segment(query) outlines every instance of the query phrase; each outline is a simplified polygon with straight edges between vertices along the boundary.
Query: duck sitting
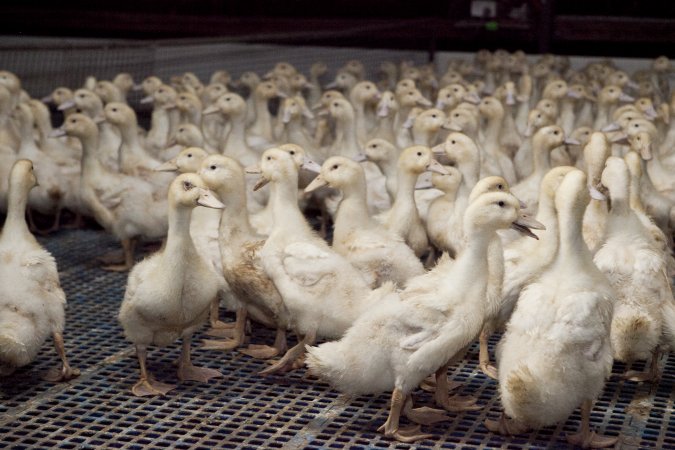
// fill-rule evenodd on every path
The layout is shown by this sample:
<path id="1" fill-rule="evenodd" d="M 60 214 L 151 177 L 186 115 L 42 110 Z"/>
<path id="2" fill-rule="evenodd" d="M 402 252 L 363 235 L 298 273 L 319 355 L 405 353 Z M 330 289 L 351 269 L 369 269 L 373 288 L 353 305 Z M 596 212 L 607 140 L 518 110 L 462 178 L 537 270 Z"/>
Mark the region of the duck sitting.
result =
<path id="1" fill-rule="evenodd" d="M 447 419 L 445 415 L 427 408 L 412 409 L 410 393 L 426 376 L 445 366 L 458 355 L 463 355 L 464 351 L 479 334 L 485 309 L 486 288 L 488 276 L 488 245 L 497 230 L 519 222 L 519 202 L 512 195 L 502 192 L 483 194 L 467 208 L 465 218 L 468 242 L 464 250 L 455 262 L 443 257 L 433 270 L 410 281 L 403 291 L 395 291 L 392 285 L 386 285 L 373 292 L 372 296 L 381 296 L 380 303 L 357 320 L 340 341 L 325 343 L 317 347 L 309 347 L 307 363 L 311 371 L 343 392 L 354 394 L 376 393 L 393 388 L 389 418 L 380 429 L 387 436 L 408 443 L 431 436 L 419 433 L 419 426 L 409 429 L 399 429 L 399 419 L 402 409 L 411 421 L 426 424 Z"/>
<path id="2" fill-rule="evenodd" d="M 424 274 L 424 268 L 412 250 L 405 243 L 403 239 L 372 219 L 368 211 L 366 196 L 366 180 L 363 168 L 356 162 L 347 158 L 336 156 L 328 159 L 323 165 L 320 174 L 305 188 L 305 192 L 311 192 L 323 186 L 341 190 L 343 195 L 335 217 L 332 248 L 351 262 L 365 277 L 371 287 L 378 287 L 387 281 L 391 281 L 402 287 L 409 278 Z"/>
<path id="3" fill-rule="evenodd" d="M 384 212 L 375 217 L 377 221 L 384 224 L 386 228 L 404 239 L 409 246 L 414 250 L 416 255 L 420 256 L 428 250 L 428 239 L 415 202 L 415 185 L 420 174 L 426 171 L 441 173 L 446 173 L 445 168 L 433 158 L 433 154 L 430 148 L 423 146 L 413 146 L 404 150 L 400 155 L 398 165 L 397 188 L 396 198 L 390 210 Z"/>
<path id="4" fill-rule="evenodd" d="M 566 175 L 556 194 L 555 203 L 558 215 L 560 243 L 556 258 L 537 280 L 522 291 L 518 303 L 497 351 L 500 394 L 507 418 L 503 414 L 499 422 L 488 420 L 485 424 L 491 431 L 506 434 L 519 434 L 530 428 L 537 428 L 554 424 L 565 419 L 580 405 L 582 410 L 581 432 L 567 437 L 572 445 L 599 448 L 614 445 L 618 439 L 600 436 L 589 430 L 589 421 L 592 402 L 602 391 L 605 380 L 611 371 L 612 359 L 609 335 L 615 294 L 604 275 L 594 265 L 591 254 L 581 237 L 582 219 L 589 197 L 585 173 L 575 169 Z"/>
<path id="5" fill-rule="evenodd" d="M 629 364 L 638 359 L 647 359 L 651 354 L 652 363 L 649 371 L 642 373 L 632 371 L 625 374 L 625 378 L 637 381 L 656 381 L 658 377 L 658 363 L 660 352 L 660 344 L 665 343 L 663 338 L 663 310 L 666 305 L 674 302 L 663 252 L 657 247 L 652 234 L 642 223 L 629 204 L 630 198 L 629 190 L 630 178 L 628 167 L 622 158 L 608 157 L 602 176 L 602 184 L 608 188 L 611 202 L 606 228 L 604 241 L 594 256 L 594 261 L 598 267 L 608 278 L 617 295 L 610 336 L 615 359 Z"/>
<path id="6" fill-rule="evenodd" d="M 167 224 L 166 204 L 156 197 L 154 186 L 142 179 L 109 171 L 101 163 L 97 153 L 99 132 L 93 120 L 83 114 L 73 114 L 67 119 L 62 128 L 54 130 L 54 135 L 66 134 L 80 139 L 83 148 L 80 190 L 81 199 L 100 225 L 120 239 L 124 250 L 124 264 L 105 266 L 105 270 L 122 271 L 129 270 L 133 264 L 135 238 L 139 237 L 160 238 L 165 235 Z"/>
<path id="7" fill-rule="evenodd" d="M 176 387 L 155 381 L 148 373 L 146 367 L 147 345 L 166 346 L 182 337 L 182 350 L 178 365 L 178 378 L 182 381 L 189 380 L 205 382 L 214 377 L 222 376 L 217 370 L 196 367 L 192 364 L 190 353 L 192 336 L 207 319 L 210 305 L 217 294 L 220 282 L 208 265 L 199 255 L 189 235 L 190 216 L 193 208 L 198 205 L 218 209 L 224 207 L 207 188 L 199 176 L 195 174 L 181 174 L 171 183 L 169 191 L 169 230 L 164 248 L 135 266 L 130 273 L 124 299 L 120 308 L 119 319 L 126 337 L 135 345 L 141 373 L 141 377 L 131 390 L 135 396 L 162 395 Z"/>
<path id="8" fill-rule="evenodd" d="M 300 342 L 286 353 L 279 362 L 264 372 L 269 373 L 291 369 L 295 361 L 304 354 L 306 344 L 312 345 L 317 337 L 334 338 L 340 337 L 363 312 L 371 309 L 373 300 L 368 296 L 370 289 L 362 276 L 347 260 L 330 249 L 325 241 L 313 232 L 299 209 L 297 203 L 298 169 L 290 154 L 280 149 L 272 148 L 263 153 L 260 166 L 261 174 L 257 187 L 269 183 L 271 187 L 270 201 L 273 202 L 274 226 L 260 253 L 262 267 L 277 288 L 293 320 L 292 324 L 299 336 L 303 336 Z"/>
<path id="9" fill-rule="evenodd" d="M 0 347 L 0 375 L 10 375 L 16 368 L 24 366 L 33 361 L 49 334 L 53 335 L 54 345 L 62 363 L 61 367 L 49 371 L 44 378 L 49 381 L 64 381 L 77 377 L 80 373 L 78 369 L 71 368 L 67 360 L 64 347 L 63 332 L 65 321 L 66 298 L 60 284 L 55 260 L 49 252 L 43 249 L 28 229 L 25 220 L 25 212 L 29 191 L 39 183 L 33 171 L 33 165 L 30 160 L 20 159 L 13 164 L 9 177 L 8 210 L 4 227 L 0 236 L 0 257 L 3 262 L 0 266 Z"/>

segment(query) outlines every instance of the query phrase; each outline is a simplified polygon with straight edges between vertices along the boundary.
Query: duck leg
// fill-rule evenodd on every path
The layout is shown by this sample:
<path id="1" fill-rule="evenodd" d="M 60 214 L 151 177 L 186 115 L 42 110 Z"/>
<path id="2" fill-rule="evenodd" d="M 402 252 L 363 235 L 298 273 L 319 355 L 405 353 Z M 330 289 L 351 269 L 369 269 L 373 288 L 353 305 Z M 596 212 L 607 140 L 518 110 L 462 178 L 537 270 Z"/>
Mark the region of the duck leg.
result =
<path id="1" fill-rule="evenodd" d="M 79 369 L 71 368 L 67 360 L 64 345 L 63 337 L 60 332 L 54 331 L 53 334 L 53 338 L 55 349 L 61 360 L 61 368 L 51 368 L 43 378 L 47 381 L 56 382 L 67 381 L 80 375 Z"/>
<path id="2" fill-rule="evenodd" d="M 155 380 L 148 374 L 146 366 L 147 349 L 146 346 L 140 345 L 136 345 L 136 352 L 139 363 L 141 376 L 139 381 L 132 387 L 132 393 L 137 396 L 149 396 L 164 395 L 175 388 L 177 386 L 162 383 Z"/>
<path id="3" fill-rule="evenodd" d="M 467 396 L 461 396 L 457 395 L 449 396 L 447 376 L 447 370 L 450 363 L 446 363 L 436 371 L 436 388 L 434 397 L 437 405 L 441 406 L 446 410 L 451 412 L 474 411 L 479 410 L 482 408 L 475 404 L 477 400 L 473 397 Z"/>
<path id="4" fill-rule="evenodd" d="M 567 435 L 567 440 L 570 444 L 584 448 L 605 448 L 613 446 L 618 442 L 618 437 L 611 437 L 600 435 L 590 430 L 590 413 L 593 401 L 585 399 L 581 407 L 581 414 L 582 418 L 580 432 L 572 435 Z"/>
<path id="5" fill-rule="evenodd" d="M 444 410 L 427 407 L 413 408 L 413 402 L 412 397 L 410 394 L 405 402 L 404 411 L 405 416 L 411 421 L 421 425 L 431 425 L 435 423 L 450 420 L 450 417 L 446 415 Z"/>
<path id="6" fill-rule="evenodd" d="M 527 427 L 512 420 L 507 418 L 503 413 L 498 421 L 491 420 L 489 419 L 484 421 L 484 424 L 489 431 L 503 435 L 515 435 L 523 433 L 529 429 Z"/>
<path id="7" fill-rule="evenodd" d="M 498 380 L 498 373 L 496 368 L 490 362 L 490 357 L 488 347 L 489 332 L 484 328 L 481 332 L 479 339 L 479 365 L 482 372 L 487 376 L 495 380 Z"/>
<path id="8" fill-rule="evenodd" d="M 437 384 L 436 379 L 436 375 L 432 374 L 426 378 L 421 382 L 419 387 L 424 391 L 434 393 L 436 390 Z M 457 382 L 453 381 L 448 381 L 446 373 L 446 378 L 445 382 L 447 386 L 448 392 L 451 392 L 462 386 L 462 383 Z"/>
<path id="9" fill-rule="evenodd" d="M 247 348 L 238 350 L 242 353 L 257 359 L 268 359 L 283 353 L 287 350 L 286 330 L 282 328 L 277 328 L 276 333 L 275 341 L 273 346 L 251 344 Z"/>
<path id="10" fill-rule="evenodd" d="M 389 415 L 387 421 L 382 426 L 378 428 L 378 432 L 383 432 L 386 437 L 390 437 L 405 443 L 410 443 L 424 439 L 429 439 L 434 436 L 427 434 L 422 434 L 420 425 L 403 429 L 399 427 L 400 415 L 406 399 L 401 389 L 395 388 L 392 394 Z"/>
<path id="11" fill-rule="evenodd" d="M 212 330 L 230 329 L 234 329 L 234 324 L 230 323 L 226 323 L 219 320 L 220 297 L 216 296 L 212 302 L 210 306 L 210 314 L 209 319 Z M 231 337 L 230 335 L 225 337 Z"/>
<path id="12" fill-rule="evenodd" d="M 103 266 L 102 265 L 102 269 L 107 271 L 124 272 L 129 270 L 133 267 L 134 261 L 134 252 L 136 241 L 135 239 L 123 239 L 121 242 L 124 254 L 124 263 L 120 264 L 114 264 Z"/>
<path id="13" fill-rule="evenodd" d="M 192 335 L 183 336 L 182 345 L 182 349 L 178 365 L 177 377 L 182 381 L 192 381 L 207 382 L 212 378 L 224 376 L 218 371 L 213 369 L 194 366 L 191 361 L 191 341 Z"/>
<path id="14" fill-rule="evenodd" d="M 212 330 L 209 330 L 208 334 L 212 336 L 216 335 L 219 336 L 226 335 L 230 330 L 233 337 L 231 339 L 219 340 L 204 340 L 202 348 L 212 350 L 231 350 L 238 347 L 244 343 L 247 317 L 247 312 L 245 308 L 241 307 L 237 309 L 235 325 L 233 329 L 229 330 L 225 328 Z"/>
<path id="15" fill-rule="evenodd" d="M 623 376 L 624 379 L 639 382 L 654 382 L 658 381 L 659 377 L 659 361 L 661 357 L 661 351 L 658 347 L 652 352 L 652 356 L 649 369 L 642 372 L 635 371 L 631 370 L 626 371 Z"/>
<path id="16" fill-rule="evenodd" d="M 303 358 L 306 351 L 306 345 L 313 345 L 316 339 L 316 331 L 312 330 L 307 333 L 299 343 L 287 351 L 281 359 L 271 366 L 261 371 L 259 374 L 264 376 L 275 373 L 283 372 L 287 372 L 293 369 L 297 360 Z"/>

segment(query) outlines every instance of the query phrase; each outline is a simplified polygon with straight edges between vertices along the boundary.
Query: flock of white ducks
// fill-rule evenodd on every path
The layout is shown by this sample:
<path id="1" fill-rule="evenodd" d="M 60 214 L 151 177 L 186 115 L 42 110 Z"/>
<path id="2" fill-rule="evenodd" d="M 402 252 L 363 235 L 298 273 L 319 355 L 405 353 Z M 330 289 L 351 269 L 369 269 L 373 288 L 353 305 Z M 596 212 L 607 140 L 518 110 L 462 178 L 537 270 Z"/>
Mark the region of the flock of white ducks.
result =
<path id="1" fill-rule="evenodd" d="M 328 81 L 326 64 L 315 63 L 306 77 L 288 62 L 280 62 L 264 75 L 246 71 L 237 80 L 224 70 L 216 72 L 206 84 L 191 72 L 165 80 L 151 75 L 138 84 L 125 72 L 108 81 L 89 78 L 81 89 L 57 88 L 43 100 L 32 99 L 15 74 L 0 70 L 0 209 L 7 215 L 0 242 L 0 375 L 31 362 L 50 333 L 63 365 L 47 374 L 47 380 L 67 380 L 80 374 L 67 363 L 63 343 L 65 295 L 60 287 L 55 262 L 28 230 L 45 234 L 59 229 L 63 209 L 77 220 L 88 216 L 120 240 L 123 255 L 105 255 L 108 270 L 131 271 L 118 318 L 139 359 L 140 379 L 131 390 L 137 396 L 165 394 L 175 387 L 156 381 L 146 369 L 147 348 L 183 341 L 176 377 L 180 380 L 208 381 L 221 373 L 191 363 L 192 337 L 208 320 L 211 326 L 203 346 L 214 351 L 237 350 L 254 358 L 270 359 L 282 355 L 261 374 L 285 372 L 307 365 L 312 373 L 346 394 L 392 393 L 389 417 L 380 430 L 388 437 L 407 442 L 430 437 L 420 426 L 452 419 L 444 413 L 478 409 L 475 398 L 452 395 L 446 372 L 479 340 L 479 369 L 498 382 L 504 412 L 500 420 L 484 423 L 493 433 L 514 434 L 564 421 L 577 407 L 582 411 L 581 429 L 568 442 L 584 447 L 611 447 L 619 438 L 596 435 L 589 427 L 589 414 L 614 362 L 651 361 L 644 372 L 626 371 L 627 380 L 656 382 L 661 354 L 675 349 L 675 309 L 671 281 L 675 266 L 672 253 L 675 218 L 675 122 L 671 120 L 675 104 L 667 79 L 672 71 L 669 59 L 658 57 L 650 67 L 629 75 L 607 60 L 572 69 L 568 58 L 544 54 L 534 62 L 521 53 L 479 51 L 473 60 L 452 59 L 442 73 L 433 65 L 382 63 L 377 79 L 368 80 L 363 63 L 351 60 Z M 128 97 L 132 89 L 144 92 L 140 104 L 152 104 L 150 129 L 142 129 Z M 277 331 L 274 343 L 248 343 L 248 322 Z M 420 385 L 433 390 L 437 408 L 413 408 L 412 393 Z M 137 264 L 134 258 L 136 242 L 163 240 L 161 249 Z M 486 342 L 495 331 L 504 332 L 493 365 Z M 319 211 L 321 234 L 310 225 L 305 211 Z M 220 307 L 236 312 L 234 324 L 219 321 Z M 46 103 L 53 103 L 63 123 L 55 129 Z M 37 215 L 55 217 L 47 230 L 37 230 Z M 295 331 L 299 342 L 288 350 L 286 332 Z M 416 426 L 399 426 L 401 413 Z"/>

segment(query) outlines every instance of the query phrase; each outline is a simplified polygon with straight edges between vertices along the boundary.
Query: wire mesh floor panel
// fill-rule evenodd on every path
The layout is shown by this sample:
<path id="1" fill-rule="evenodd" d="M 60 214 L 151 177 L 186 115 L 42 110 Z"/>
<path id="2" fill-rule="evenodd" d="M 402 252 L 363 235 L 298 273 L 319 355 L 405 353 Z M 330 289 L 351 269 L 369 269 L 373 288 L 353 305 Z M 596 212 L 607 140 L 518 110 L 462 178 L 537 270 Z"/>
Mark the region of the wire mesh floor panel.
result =
<path id="1" fill-rule="evenodd" d="M 192 449 L 237 448 L 329 449 L 333 448 L 378 449 L 568 448 L 565 433 L 576 432 L 580 419 L 578 410 L 563 424 L 508 439 L 488 432 L 482 422 L 487 418 L 498 419 L 500 412 L 497 384 L 477 370 L 477 345 L 472 346 L 463 363 L 450 369 L 450 379 L 462 383 L 459 394 L 476 396 L 483 410 L 452 415 L 452 420 L 423 428 L 435 437 L 409 445 L 385 439 L 376 429 L 386 420 L 389 394 L 346 399 L 301 369 L 283 376 L 260 377 L 257 373 L 268 364 L 239 353 L 194 349 L 194 364 L 217 369 L 224 375 L 207 383 L 185 382 L 164 397 L 138 398 L 129 392 L 139 375 L 136 358 L 116 319 L 128 275 L 102 271 L 95 257 L 118 248 L 116 241 L 100 230 L 63 231 L 41 240 L 58 261 L 62 285 L 69 301 L 65 336 L 67 353 L 72 365 L 82 371 L 81 376 L 67 383 L 56 384 L 41 380 L 41 375 L 59 362 L 51 343 L 46 343 L 35 362 L 0 380 L 0 448 L 84 448 L 154 449 L 159 448 Z M 591 413 L 591 426 L 600 433 L 621 437 L 617 449 L 675 448 L 675 415 L 674 411 L 675 357 L 662 360 L 663 376 L 655 386 L 616 379 L 626 368 L 616 363 L 613 375 Z M 177 344 L 162 349 L 150 348 L 147 368 L 163 383 L 177 383 L 175 363 L 181 347 Z M 273 342 L 273 333 L 254 325 L 252 339 L 256 342 Z M 431 395 L 420 390 L 413 392 L 416 406 L 433 406 Z M 194 344 L 203 336 L 195 336 Z"/>

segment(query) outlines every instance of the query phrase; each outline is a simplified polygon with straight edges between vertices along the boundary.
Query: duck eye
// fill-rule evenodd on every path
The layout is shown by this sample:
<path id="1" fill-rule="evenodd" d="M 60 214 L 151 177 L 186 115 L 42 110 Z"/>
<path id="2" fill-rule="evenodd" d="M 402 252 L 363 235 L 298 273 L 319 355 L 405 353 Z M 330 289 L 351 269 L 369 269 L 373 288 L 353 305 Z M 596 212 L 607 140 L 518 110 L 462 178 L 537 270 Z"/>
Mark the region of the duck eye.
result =
<path id="1" fill-rule="evenodd" d="M 421 152 L 417 152 L 417 156 L 422 156 L 422 153 Z"/>
<path id="2" fill-rule="evenodd" d="M 338 168 L 338 166 L 336 163 L 334 166 L 333 164 L 332 170 L 334 170 Z"/>
<path id="3" fill-rule="evenodd" d="M 554 131 L 554 135 L 558 135 L 560 133 L 557 131 L 558 130 Z"/>
<path id="4" fill-rule="evenodd" d="M 333 104 L 334 107 L 338 107 L 340 105 L 336 102 L 334 103 Z"/>
<path id="5" fill-rule="evenodd" d="M 185 180 L 183 184 L 184 190 L 188 191 L 188 190 L 192 189 L 193 186 L 191 182 Z"/>
<path id="6" fill-rule="evenodd" d="M 269 161 L 272 159 L 269 155 L 267 158 L 268 162 Z"/>
<path id="7" fill-rule="evenodd" d="M 295 151 L 290 151 L 291 156 L 292 155 L 295 155 Z"/>
<path id="8" fill-rule="evenodd" d="M 452 145 L 456 144 L 456 140 L 451 140 L 451 144 L 454 144 Z"/>
<path id="9" fill-rule="evenodd" d="M 497 187 L 500 191 L 501 190 L 503 189 L 503 184 L 498 184 Z"/>
<path id="10" fill-rule="evenodd" d="M 184 128 L 179 128 L 179 132 L 184 132 Z"/>
<path id="11" fill-rule="evenodd" d="M 215 170 L 216 168 L 216 166 L 215 165 L 211 165 L 210 168 L 211 170 Z"/>
<path id="12" fill-rule="evenodd" d="M 76 119 L 72 119 L 71 118 L 70 123 L 76 123 Z"/>
<path id="13" fill-rule="evenodd" d="M 432 118 L 437 118 L 437 115 L 436 114 L 432 114 Z"/>
<path id="14" fill-rule="evenodd" d="M 75 111 L 77 112 L 75 113 L 82 113 L 82 110 L 79 108 L 78 107 Z"/>
<path id="15" fill-rule="evenodd" d="M 187 157 L 190 158 L 192 157 L 192 154 L 188 154 Z"/>
<path id="16" fill-rule="evenodd" d="M 499 201 L 498 204 L 501 208 L 502 207 L 505 205 L 504 201 Z"/>
<path id="17" fill-rule="evenodd" d="M 159 93 L 164 93 L 164 90 L 163 89 L 159 89 L 158 92 Z"/>
<path id="18" fill-rule="evenodd" d="M 112 108 L 113 113 L 114 112 L 117 112 L 117 108 Z"/>

